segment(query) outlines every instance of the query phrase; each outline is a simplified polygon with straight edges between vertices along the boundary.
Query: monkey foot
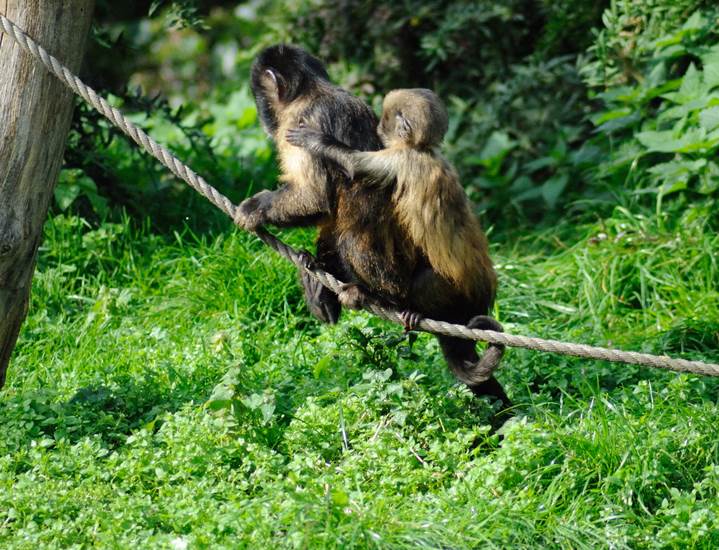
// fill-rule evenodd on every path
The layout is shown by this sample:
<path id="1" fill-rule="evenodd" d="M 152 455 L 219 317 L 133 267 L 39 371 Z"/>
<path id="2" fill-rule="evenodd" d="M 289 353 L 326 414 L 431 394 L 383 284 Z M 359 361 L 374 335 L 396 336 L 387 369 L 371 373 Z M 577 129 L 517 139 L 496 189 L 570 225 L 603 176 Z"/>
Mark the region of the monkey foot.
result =
<path id="1" fill-rule="evenodd" d="M 317 264 L 316 258 L 306 249 L 300 249 L 298 253 L 300 265 L 306 269 L 311 271 L 317 268 Z"/>
<path id="2" fill-rule="evenodd" d="M 493 318 L 489 316 L 483 315 L 479 315 L 472 318 L 467 322 L 466 326 L 471 329 L 491 330 L 497 332 L 503 332 L 503 328 L 501 324 Z"/>
<path id="3" fill-rule="evenodd" d="M 406 333 L 407 332 L 417 329 L 420 323 L 424 317 L 421 314 L 407 310 L 405 310 L 399 313 Z"/>
<path id="4" fill-rule="evenodd" d="M 348 308 L 357 310 L 362 309 L 368 298 L 367 294 L 359 285 L 352 283 L 344 284 L 338 296 L 339 300 L 342 305 Z"/>

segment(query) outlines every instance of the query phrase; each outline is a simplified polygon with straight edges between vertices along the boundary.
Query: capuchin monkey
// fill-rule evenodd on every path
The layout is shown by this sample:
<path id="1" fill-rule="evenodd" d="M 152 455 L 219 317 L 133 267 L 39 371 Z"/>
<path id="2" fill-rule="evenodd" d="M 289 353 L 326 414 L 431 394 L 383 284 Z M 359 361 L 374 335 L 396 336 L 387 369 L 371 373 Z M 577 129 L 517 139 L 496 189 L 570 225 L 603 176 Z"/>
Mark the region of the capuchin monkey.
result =
<path id="1" fill-rule="evenodd" d="M 409 286 L 398 293 L 394 289 L 370 282 L 348 285 L 338 298 L 346 307 L 360 308 L 375 295 L 387 296 L 402 309 L 406 327 L 411 330 L 425 316 L 474 328 L 501 331 L 502 326 L 489 316 L 496 295 L 497 279 L 489 255 L 487 241 L 454 169 L 438 151 L 448 127 L 448 116 L 444 105 L 432 91 L 425 89 L 404 89 L 391 91 L 385 98 L 378 132 L 385 148 L 377 151 L 359 151 L 306 119 L 284 134 L 288 143 L 303 148 L 317 157 L 334 162 L 348 178 L 386 200 L 388 189 L 395 230 L 401 234 L 402 249 L 394 249 L 389 245 L 385 248 L 412 262 Z M 438 335 L 440 345 L 452 372 L 476 394 L 494 396 L 507 406 L 511 403 L 497 379 L 482 380 L 481 373 L 487 367 L 495 367 L 503 356 L 504 346 L 491 344 L 480 360 L 473 341 Z M 376 224 L 387 217 L 383 206 Z"/>
<path id="2" fill-rule="evenodd" d="M 269 136 L 276 142 L 281 173 L 281 186 L 275 191 L 264 190 L 240 203 L 236 222 L 249 231 L 266 224 L 284 227 L 315 225 L 319 228 L 316 253 L 318 266 L 345 280 L 365 284 L 369 287 L 387 289 L 395 295 L 410 284 L 409 260 L 401 256 L 403 248 L 392 230 L 390 201 L 391 189 L 376 192 L 364 183 L 361 177 L 351 179 L 334 163 L 287 143 L 286 131 L 301 124 L 310 125 L 357 150 L 376 150 L 383 146 L 376 133 L 377 117 L 366 104 L 343 89 L 331 83 L 322 62 L 302 49 L 287 45 L 276 45 L 263 50 L 254 61 L 251 72 L 251 84 L 261 123 Z M 341 307 L 336 295 L 302 271 L 301 275 L 309 310 L 320 320 L 333 323 L 338 320 Z"/>

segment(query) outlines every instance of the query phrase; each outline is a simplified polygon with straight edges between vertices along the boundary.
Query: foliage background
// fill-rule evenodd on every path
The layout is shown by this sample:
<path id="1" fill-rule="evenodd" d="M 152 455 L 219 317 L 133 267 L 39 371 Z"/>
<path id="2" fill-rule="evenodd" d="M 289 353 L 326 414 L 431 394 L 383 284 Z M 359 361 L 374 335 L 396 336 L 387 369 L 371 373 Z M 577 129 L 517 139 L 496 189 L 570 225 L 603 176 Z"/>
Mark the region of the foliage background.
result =
<path id="1" fill-rule="evenodd" d="M 515 418 L 497 431 L 491 403 L 474 399 L 447 374 L 436 344 L 428 335 L 407 336 L 365 314 L 346 315 L 337 327 L 320 326 L 305 312 L 293 270 L 247 235 L 231 230 L 226 219 L 137 150 L 89 109 L 79 104 L 34 281 L 31 308 L 0 403 L 0 546 L 11 548 L 83 546 L 185 548 L 254 546 L 313 547 L 717 547 L 719 524 L 717 380 L 512 350 L 499 374 L 516 404 Z M 260 48 L 282 40 L 301 44 L 327 60 L 332 77 L 378 109 L 384 92 L 394 87 L 432 86 L 448 104 L 452 121 L 443 149 L 458 169 L 491 241 L 501 284 L 496 316 L 512 332 L 719 361 L 718 223 L 719 71 L 717 7 L 709 0 L 550 0 L 358 2 L 256 0 L 248 3 L 209 1 L 100 2 L 84 77 L 235 201 L 276 182 L 274 149 L 260 130 L 247 81 L 250 62 Z M 286 231 L 283 236 L 299 246 L 311 243 L 312 231 Z"/>

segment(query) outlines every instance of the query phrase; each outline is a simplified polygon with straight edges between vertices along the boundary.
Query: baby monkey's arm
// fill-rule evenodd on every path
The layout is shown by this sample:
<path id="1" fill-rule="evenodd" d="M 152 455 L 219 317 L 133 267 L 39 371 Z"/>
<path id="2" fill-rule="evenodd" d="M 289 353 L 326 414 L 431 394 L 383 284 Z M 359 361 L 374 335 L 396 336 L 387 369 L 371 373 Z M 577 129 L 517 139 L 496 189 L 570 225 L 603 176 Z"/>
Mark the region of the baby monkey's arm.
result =
<path id="1" fill-rule="evenodd" d="M 298 128 L 290 129 L 286 132 L 286 141 L 295 146 L 305 148 L 310 152 L 328 159 L 336 163 L 343 169 L 350 179 L 354 178 L 355 174 L 362 175 L 368 175 L 378 182 L 388 181 L 395 176 L 396 172 L 387 150 L 368 152 L 354 150 L 333 137 L 313 128 L 302 126 Z"/>

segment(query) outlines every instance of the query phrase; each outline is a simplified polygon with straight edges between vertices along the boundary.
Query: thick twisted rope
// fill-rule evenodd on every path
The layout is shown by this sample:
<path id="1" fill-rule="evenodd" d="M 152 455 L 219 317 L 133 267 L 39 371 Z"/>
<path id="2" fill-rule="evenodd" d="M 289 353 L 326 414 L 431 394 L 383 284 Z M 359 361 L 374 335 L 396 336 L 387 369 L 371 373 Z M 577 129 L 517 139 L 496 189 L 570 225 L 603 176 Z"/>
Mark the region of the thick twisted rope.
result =
<path id="1" fill-rule="evenodd" d="M 63 83 L 103 115 L 147 152 L 156 158 L 174 174 L 188 184 L 231 218 L 235 220 L 238 207 L 162 146 L 84 83 L 66 67 L 35 42 L 6 17 L 0 14 L 0 28 L 22 48 L 36 58 Z M 534 350 L 607 361 L 648 366 L 676 371 L 715 376 L 719 376 L 719 364 L 714 364 L 635 352 L 631 352 L 566 342 L 514 335 L 499 332 L 469 328 L 465 326 L 425 318 L 419 324 L 418 329 L 432 333 Z M 305 269 L 302 254 L 263 229 L 255 232 L 262 241 L 301 269 Z M 327 272 L 319 269 L 306 270 L 322 284 L 336 293 L 341 291 L 343 283 Z M 397 323 L 403 322 L 398 312 L 373 303 L 366 308 L 376 315 Z M 488 379 L 492 372 L 476 373 Z"/>

